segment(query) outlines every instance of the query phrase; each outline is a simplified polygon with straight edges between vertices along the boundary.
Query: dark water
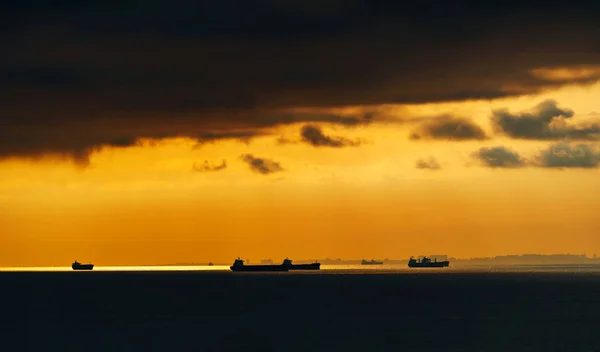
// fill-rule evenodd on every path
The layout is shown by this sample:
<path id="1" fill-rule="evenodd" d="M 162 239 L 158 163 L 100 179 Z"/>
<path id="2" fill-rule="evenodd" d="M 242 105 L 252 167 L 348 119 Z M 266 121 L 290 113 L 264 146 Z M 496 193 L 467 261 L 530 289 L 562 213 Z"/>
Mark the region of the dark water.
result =
<path id="1" fill-rule="evenodd" d="M 9 351 L 330 351 L 600 351 L 600 274 L 596 272 L 479 272 L 336 274 L 193 272 L 0 272 L 2 307 L 2 336 L 0 350 Z"/>

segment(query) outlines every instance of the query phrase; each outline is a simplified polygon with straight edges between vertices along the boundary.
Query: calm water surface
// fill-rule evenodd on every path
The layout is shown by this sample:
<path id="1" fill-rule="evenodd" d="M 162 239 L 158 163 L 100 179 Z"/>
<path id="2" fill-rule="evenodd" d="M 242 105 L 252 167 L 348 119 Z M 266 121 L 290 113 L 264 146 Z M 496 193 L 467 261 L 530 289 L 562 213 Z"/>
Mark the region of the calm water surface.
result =
<path id="1" fill-rule="evenodd" d="M 226 266 L 207 267 L 97 267 L 91 272 L 74 272 L 68 268 L 5 268 L 0 274 L 3 309 L 1 350 L 14 351 L 317 351 L 600 351 L 600 267 L 583 267 L 455 268 L 419 270 L 391 266 L 365 269 L 360 266 L 324 266 L 319 273 L 231 273 Z"/>

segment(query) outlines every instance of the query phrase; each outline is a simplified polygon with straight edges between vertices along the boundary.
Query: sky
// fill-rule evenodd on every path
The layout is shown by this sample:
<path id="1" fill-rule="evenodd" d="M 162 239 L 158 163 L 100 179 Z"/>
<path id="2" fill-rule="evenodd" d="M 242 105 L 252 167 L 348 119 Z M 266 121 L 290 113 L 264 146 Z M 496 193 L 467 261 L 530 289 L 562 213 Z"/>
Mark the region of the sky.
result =
<path id="1" fill-rule="evenodd" d="M 102 265 L 144 265 L 190 262 L 229 262 L 239 256 L 252 259 L 371 258 L 404 258 L 426 254 L 443 254 L 462 258 L 531 253 L 600 253 L 600 140 L 600 31 L 596 18 L 600 5 L 589 2 L 485 1 L 237 0 L 160 2 L 154 1 L 45 2 L 4 2 L 0 14 L 0 41 L 5 49 L 0 65 L 0 266 L 66 266 L 76 259 Z"/>

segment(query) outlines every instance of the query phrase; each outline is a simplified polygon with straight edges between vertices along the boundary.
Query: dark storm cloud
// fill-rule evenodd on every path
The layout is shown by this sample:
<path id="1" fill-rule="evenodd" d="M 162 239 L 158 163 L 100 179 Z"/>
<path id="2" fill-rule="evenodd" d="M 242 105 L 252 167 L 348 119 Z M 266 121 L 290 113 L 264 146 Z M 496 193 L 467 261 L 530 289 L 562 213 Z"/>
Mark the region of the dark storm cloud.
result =
<path id="1" fill-rule="evenodd" d="M 260 115 L 259 120 L 254 123 L 264 126 L 273 126 L 283 124 L 288 124 L 304 122 L 317 122 L 337 124 L 349 127 L 371 124 L 375 119 L 376 114 L 372 112 L 356 115 L 349 115 L 327 114 L 315 112 L 283 112 L 279 113 L 264 113 Z M 381 120 L 385 120 L 383 117 Z"/>
<path id="2" fill-rule="evenodd" d="M 470 120 L 446 116 L 435 119 L 422 125 L 419 129 L 411 134 L 410 138 L 415 140 L 420 139 L 456 140 L 482 140 L 487 138 L 484 130 L 479 126 Z"/>
<path id="3" fill-rule="evenodd" d="M 514 168 L 521 167 L 525 165 L 525 161 L 520 157 L 518 153 L 510 150 L 505 147 L 501 146 L 489 148 L 487 147 L 483 147 L 473 154 L 473 158 L 474 157 L 482 162 L 486 166 L 494 168 Z"/>
<path id="4" fill-rule="evenodd" d="M 288 112 L 290 107 L 330 107 L 484 99 L 530 93 L 568 83 L 584 83 L 596 80 L 597 76 L 549 77 L 531 74 L 534 68 L 600 64 L 599 29 L 597 19 L 600 3 L 576 0 L 564 3 L 505 0 L 501 2 L 465 0 L 453 1 L 321 0 L 230 0 L 166 2 L 153 0 L 141 2 L 105 1 L 4 1 L 0 13 L 0 40 L 3 50 L 0 65 L 0 156 L 35 156 L 49 152 L 81 156 L 121 135 L 142 138 L 191 137 L 234 131 L 254 131 L 281 124 L 322 122 L 355 125 L 377 121 L 378 116 L 344 116 Z"/>
<path id="5" fill-rule="evenodd" d="M 166 114 L 162 119 L 153 114 L 141 116 L 121 114 L 101 116 L 91 114 L 89 118 L 71 119 L 39 119 L 35 116 L 26 116 L 4 121 L 0 115 L 0 159 L 10 157 L 36 158 L 48 154 L 63 156 L 75 161 L 81 165 L 87 165 L 89 154 L 104 147 L 125 147 L 137 145 L 137 141 L 141 139 L 157 140 L 176 137 L 186 137 L 198 141 L 196 148 L 201 147 L 205 144 L 223 140 L 236 140 L 247 143 L 253 138 L 268 135 L 268 131 L 259 129 L 273 127 L 279 124 L 290 124 L 306 121 L 338 124 L 351 127 L 371 123 L 371 115 L 344 116 L 331 114 L 311 113 L 294 113 L 283 111 L 247 112 L 232 111 L 222 116 L 217 113 L 212 112 L 200 117 L 174 113 Z"/>
<path id="6" fill-rule="evenodd" d="M 557 143 L 542 151 L 538 158 L 539 166 L 549 168 L 597 168 L 600 162 L 600 154 L 596 148 L 586 144 L 580 144 L 572 145 L 564 143 Z"/>
<path id="7" fill-rule="evenodd" d="M 211 172 L 224 170 L 227 166 L 226 160 L 223 160 L 221 164 L 219 165 L 213 165 L 208 162 L 208 160 L 205 160 L 203 164 L 195 163 L 194 162 L 193 169 L 194 171 L 199 172 Z"/>
<path id="8" fill-rule="evenodd" d="M 203 133 L 196 137 L 199 146 L 206 143 L 210 143 L 221 140 L 228 140 L 233 139 L 247 144 L 252 138 L 265 135 L 265 133 L 260 131 L 226 131 L 224 132 L 209 132 Z"/>
<path id="9" fill-rule="evenodd" d="M 284 170 L 279 163 L 269 159 L 255 157 L 251 154 L 242 154 L 240 157 L 242 161 L 246 162 L 249 166 L 252 171 L 260 173 L 264 175 L 282 171 Z"/>
<path id="10" fill-rule="evenodd" d="M 437 160 L 432 157 L 428 159 L 420 159 L 416 161 L 416 163 L 415 167 L 418 169 L 438 170 L 442 168 L 441 167 Z"/>
<path id="11" fill-rule="evenodd" d="M 361 142 L 352 140 L 342 137 L 335 137 L 329 136 L 324 134 L 321 129 L 317 126 L 311 125 L 306 125 L 302 127 L 300 134 L 301 133 L 302 141 L 311 145 L 315 147 L 332 147 L 336 148 L 354 146 L 359 146 Z"/>
<path id="12" fill-rule="evenodd" d="M 532 112 L 524 112 L 517 114 L 512 114 L 506 109 L 495 110 L 492 115 L 492 122 L 496 130 L 505 134 L 513 138 L 524 139 L 549 140 L 555 140 L 568 138 L 574 140 L 584 140 L 597 139 L 600 134 L 600 125 L 575 126 L 566 124 L 566 120 L 570 119 L 574 116 L 574 112 L 569 109 L 558 108 L 556 100 L 546 100 L 537 105 Z"/>
<path id="13" fill-rule="evenodd" d="M 17 134 L 3 133 L 0 129 L 0 158 L 6 157 L 40 159 L 46 154 L 52 154 L 59 157 L 71 160 L 80 166 L 87 166 L 89 163 L 89 156 L 94 152 L 106 148 L 123 148 L 137 146 L 141 144 L 136 137 L 128 136 L 99 136 L 91 133 L 88 135 L 69 135 L 58 133 L 51 135 L 46 135 L 43 131 L 25 134 Z"/>

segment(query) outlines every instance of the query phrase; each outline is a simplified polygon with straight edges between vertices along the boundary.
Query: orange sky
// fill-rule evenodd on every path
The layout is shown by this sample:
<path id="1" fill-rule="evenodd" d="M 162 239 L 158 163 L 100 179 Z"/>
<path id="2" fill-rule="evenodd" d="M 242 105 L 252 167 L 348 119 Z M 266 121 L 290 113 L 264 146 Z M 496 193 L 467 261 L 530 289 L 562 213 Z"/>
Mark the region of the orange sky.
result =
<path id="1" fill-rule="evenodd" d="M 135 265 L 186 262 L 228 262 L 239 256 L 257 260 L 263 258 L 406 258 L 412 255 L 440 253 L 461 257 L 532 253 L 600 253 L 600 175 L 597 169 L 553 169 L 533 167 L 514 169 L 494 169 L 482 166 L 470 156 L 481 147 L 507 146 L 529 159 L 554 142 L 516 140 L 501 136 L 479 141 L 415 141 L 408 138 L 415 125 L 398 123 L 379 124 L 349 128 L 321 124 L 324 133 L 362 141 L 361 146 L 340 148 L 317 148 L 298 143 L 278 144 L 276 136 L 260 137 L 247 144 L 235 141 L 222 141 L 195 148 L 192 140 L 169 139 L 158 144 L 121 149 L 105 149 L 91 155 L 89 167 L 74 166 L 70 161 L 48 158 L 36 161 L 16 159 L 0 161 L 0 266 L 64 266 L 76 259 L 103 265 Z M 549 98 L 576 112 L 573 121 L 584 121 L 600 117 L 600 84 L 583 87 L 571 86 L 537 95 L 491 101 L 378 107 L 396 120 L 450 114 L 471 118 L 492 136 L 489 119 L 492 110 L 505 107 L 514 112 L 524 111 Z M 243 153 L 276 161 L 283 170 L 265 175 L 252 171 L 240 157 Z M 200 172 L 193 170 L 194 163 L 220 164 L 225 158 L 228 167 L 220 171 Z M 415 169 L 416 160 L 434 157 L 440 165 L 440 170 Z M 302 124 L 279 128 L 277 135 L 294 141 Z"/>

